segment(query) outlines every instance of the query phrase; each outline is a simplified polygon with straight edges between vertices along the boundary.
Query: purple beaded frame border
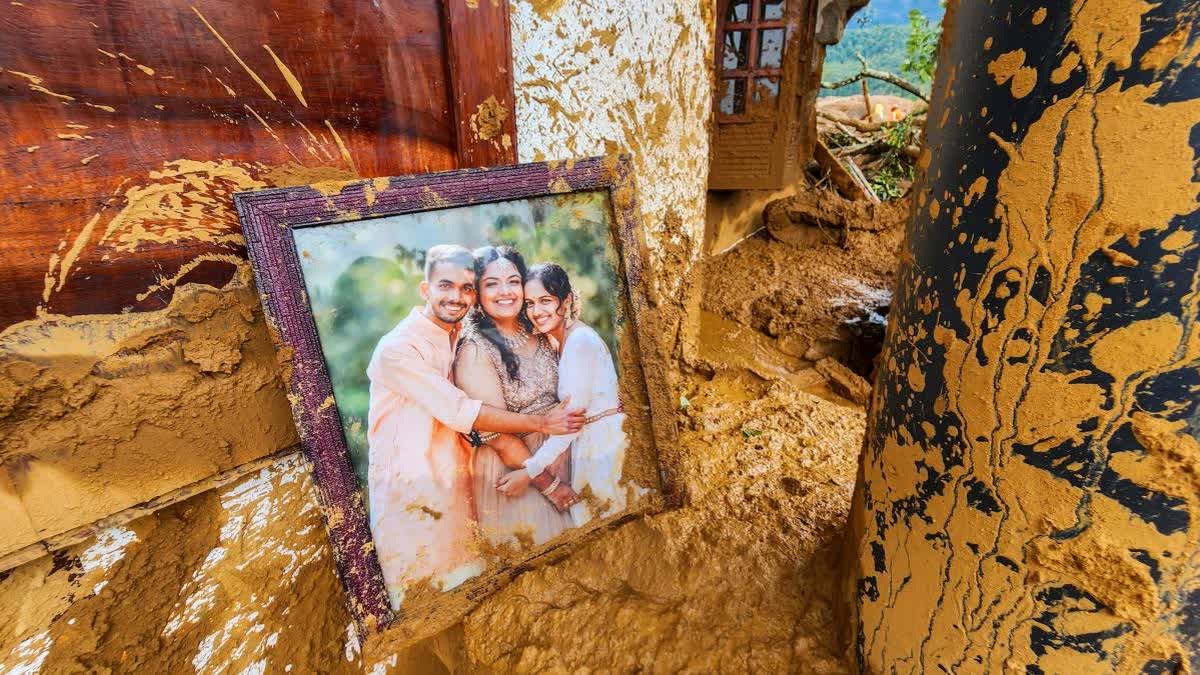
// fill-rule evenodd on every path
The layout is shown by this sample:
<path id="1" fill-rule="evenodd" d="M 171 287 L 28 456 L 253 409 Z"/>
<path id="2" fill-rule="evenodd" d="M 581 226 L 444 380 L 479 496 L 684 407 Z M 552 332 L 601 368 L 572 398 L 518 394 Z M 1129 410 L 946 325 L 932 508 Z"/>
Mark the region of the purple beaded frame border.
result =
<path id="1" fill-rule="evenodd" d="M 544 162 L 479 169 L 466 169 L 432 174 L 242 192 L 233 195 L 264 312 L 285 369 L 285 379 L 302 447 L 311 463 L 336 564 L 355 622 L 366 632 L 383 629 L 397 618 L 391 610 L 369 528 L 362 492 L 353 471 L 336 405 L 328 405 L 333 393 L 308 300 L 293 236 L 293 229 L 404 214 L 581 191 L 606 190 L 613 211 L 612 236 L 625 277 L 623 284 L 643 364 L 644 384 L 650 404 L 655 451 L 659 459 L 660 488 L 667 508 L 677 507 L 683 498 L 663 451 L 675 449 L 676 435 L 664 367 L 646 367 L 663 363 L 657 340 L 644 318 L 649 310 L 631 168 L 628 156 L 609 156 L 562 162 Z"/>

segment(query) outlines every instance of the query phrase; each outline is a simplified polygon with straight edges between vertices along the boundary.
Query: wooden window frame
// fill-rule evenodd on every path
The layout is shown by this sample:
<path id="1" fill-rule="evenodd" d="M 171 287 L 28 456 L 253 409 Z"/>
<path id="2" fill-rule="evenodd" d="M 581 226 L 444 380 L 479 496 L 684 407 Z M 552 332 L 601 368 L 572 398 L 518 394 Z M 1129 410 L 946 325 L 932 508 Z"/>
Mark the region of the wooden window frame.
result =
<path id="1" fill-rule="evenodd" d="M 720 111 L 720 106 L 723 95 L 723 83 L 727 80 L 741 79 L 745 84 L 744 97 L 752 96 L 751 84 L 755 78 L 767 77 L 776 78 L 782 91 L 782 65 L 784 61 L 788 34 L 787 20 L 788 16 L 787 4 L 789 0 L 785 0 L 782 16 L 778 19 L 761 19 L 761 11 L 764 0 L 747 0 L 750 5 L 750 14 L 746 21 L 726 22 L 726 16 L 730 5 L 739 0 L 721 0 L 718 4 L 718 25 L 715 44 L 716 92 L 714 99 L 714 113 L 718 123 L 748 123 L 757 119 L 746 112 L 750 102 L 744 98 L 742 113 L 727 114 Z M 729 32 L 745 30 L 749 35 L 747 50 L 747 68 L 727 70 L 723 66 L 725 36 Z M 759 32 L 768 29 L 783 29 L 784 40 L 780 47 L 780 67 L 768 68 L 758 67 Z"/>

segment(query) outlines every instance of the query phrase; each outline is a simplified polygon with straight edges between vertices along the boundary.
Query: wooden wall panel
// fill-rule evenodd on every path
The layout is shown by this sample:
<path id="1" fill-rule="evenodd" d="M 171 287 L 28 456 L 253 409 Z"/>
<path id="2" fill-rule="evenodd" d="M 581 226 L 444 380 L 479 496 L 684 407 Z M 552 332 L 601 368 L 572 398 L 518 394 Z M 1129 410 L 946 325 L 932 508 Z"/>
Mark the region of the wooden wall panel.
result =
<path id="1" fill-rule="evenodd" d="M 477 12 L 464 3 L 444 7 L 441 0 L 40 0 L 0 2 L 0 327 L 0 522 L 0 569 L 90 535 L 97 524 L 112 525 L 242 475 L 297 442 L 267 332 L 250 328 L 254 294 L 240 282 L 221 294 L 174 290 L 189 281 L 224 287 L 245 264 L 245 248 L 231 197 L 236 190 L 443 170 L 516 161 L 506 1 L 492 0 Z M 459 134 L 488 99 L 494 99 L 507 115 L 492 118 L 495 134 Z M 178 300 L 174 313 L 143 313 L 165 307 Z"/>
<path id="2" fill-rule="evenodd" d="M 447 55 L 438 0 L 334 0 L 159 1 L 149 4 L 129 1 L 50 0 L 0 5 L 0 147 L 0 286 L 0 328 L 41 313 L 104 313 L 161 308 L 169 299 L 169 291 L 145 293 L 159 278 L 176 276 L 183 264 L 203 254 L 244 255 L 227 193 L 255 184 L 301 183 L 320 178 L 390 175 L 454 168 L 458 164 L 447 80 Z M 208 187 L 181 194 L 182 210 L 172 201 L 156 211 L 147 185 L 178 182 L 179 175 L 200 171 Z M 223 281 L 231 266 L 213 261 L 192 271 L 187 280 Z"/>
<path id="3" fill-rule="evenodd" d="M 442 0 L 445 10 L 452 103 L 457 112 L 455 132 L 462 167 L 476 167 L 516 163 L 516 138 L 510 29 L 507 2 L 468 0 Z"/>

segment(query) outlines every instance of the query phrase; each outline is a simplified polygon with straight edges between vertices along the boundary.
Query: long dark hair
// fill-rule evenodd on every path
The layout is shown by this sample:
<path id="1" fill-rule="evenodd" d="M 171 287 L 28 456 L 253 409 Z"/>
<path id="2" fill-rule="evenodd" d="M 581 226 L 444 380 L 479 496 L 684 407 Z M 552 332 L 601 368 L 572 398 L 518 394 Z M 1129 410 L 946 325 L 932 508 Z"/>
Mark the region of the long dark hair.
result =
<path id="1" fill-rule="evenodd" d="M 503 364 L 510 379 L 515 380 L 519 378 L 520 358 L 509 348 L 502 338 L 492 318 L 483 311 L 480 299 L 468 315 L 466 321 L 466 329 L 483 337 L 498 349 Z M 504 259 L 510 261 L 517 268 L 523 286 L 527 278 L 527 269 L 524 259 L 517 250 L 509 246 L 484 246 L 473 251 L 474 267 L 477 283 L 481 286 L 484 271 L 489 264 L 497 260 Z M 522 306 L 518 314 L 518 323 L 524 330 L 532 332 L 533 327 Z"/>
<path id="2" fill-rule="evenodd" d="M 571 286 L 569 276 L 563 268 L 555 263 L 544 262 L 536 264 L 528 270 L 526 282 L 537 280 L 541 282 L 546 290 L 558 299 L 561 309 L 573 292 Z"/>

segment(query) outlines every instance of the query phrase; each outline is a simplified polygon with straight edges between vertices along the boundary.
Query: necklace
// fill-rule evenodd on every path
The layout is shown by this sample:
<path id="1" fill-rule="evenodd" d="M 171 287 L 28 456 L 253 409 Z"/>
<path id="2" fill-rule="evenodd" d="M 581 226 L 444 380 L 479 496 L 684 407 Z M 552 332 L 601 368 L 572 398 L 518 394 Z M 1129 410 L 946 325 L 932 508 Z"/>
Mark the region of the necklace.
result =
<path id="1" fill-rule="evenodd" d="M 529 333 L 522 326 L 515 335 L 507 335 L 498 329 L 497 332 L 508 349 L 512 351 L 516 351 L 526 343 L 529 337 Z"/>

